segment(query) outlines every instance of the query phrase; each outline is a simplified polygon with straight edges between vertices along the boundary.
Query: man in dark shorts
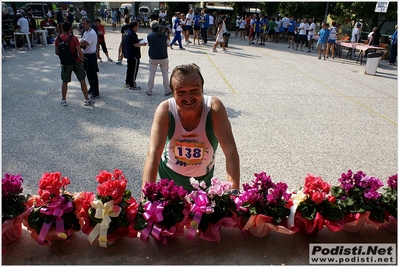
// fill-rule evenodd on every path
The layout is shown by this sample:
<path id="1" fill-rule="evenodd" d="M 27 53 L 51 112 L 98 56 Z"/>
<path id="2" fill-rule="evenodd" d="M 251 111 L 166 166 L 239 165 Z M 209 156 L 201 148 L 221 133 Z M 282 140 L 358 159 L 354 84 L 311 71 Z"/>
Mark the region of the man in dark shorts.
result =
<path id="1" fill-rule="evenodd" d="M 84 56 L 82 50 L 81 50 L 79 41 L 76 36 L 72 36 L 69 42 L 69 46 L 71 51 L 71 54 L 74 55 L 74 63 L 69 65 L 61 65 L 61 78 L 63 82 L 62 87 L 62 95 L 61 106 L 67 106 L 66 97 L 68 86 L 68 84 L 71 80 L 71 75 L 73 70 L 81 85 L 81 89 L 85 99 L 83 105 L 88 106 L 95 102 L 88 98 L 87 87 L 85 80 L 85 76 L 86 77 L 82 62 L 84 61 Z M 63 42 L 69 41 L 68 40 L 71 35 L 71 23 L 65 21 L 62 26 L 64 33 L 59 36 Z M 55 43 L 55 54 L 58 55 L 59 53 L 58 45 L 60 43 L 58 38 L 56 38 Z"/>

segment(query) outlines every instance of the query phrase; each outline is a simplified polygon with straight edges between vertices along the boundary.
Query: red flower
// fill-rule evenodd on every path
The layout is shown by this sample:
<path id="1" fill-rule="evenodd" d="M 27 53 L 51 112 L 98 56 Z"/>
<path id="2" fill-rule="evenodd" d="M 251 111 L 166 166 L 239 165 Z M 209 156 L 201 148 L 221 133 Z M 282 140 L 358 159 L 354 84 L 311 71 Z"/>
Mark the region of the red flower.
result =
<path id="1" fill-rule="evenodd" d="M 97 188 L 97 192 L 99 196 L 104 197 L 111 196 L 114 201 L 116 205 L 120 203 L 122 200 L 122 198 L 126 189 L 127 180 L 126 180 L 124 175 L 123 174 L 121 170 L 115 169 L 113 174 L 110 173 L 106 171 L 101 171 L 99 175 L 95 178 L 100 182 L 100 184 Z"/>
<path id="2" fill-rule="evenodd" d="M 314 177 L 313 175 L 309 174 L 308 173 L 308 177 L 305 178 L 305 183 L 303 193 L 308 194 L 315 203 L 319 204 L 323 201 L 330 190 L 331 185 L 327 183 L 322 180 L 321 177 Z"/>
<path id="3" fill-rule="evenodd" d="M 56 172 L 52 173 L 44 173 L 42 177 L 39 181 L 39 188 L 38 192 L 41 197 L 45 202 L 53 197 L 61 196 L 60 195 L 60 190 L 70 184 L 70 180 L 66 177 L 61 177 L 61 173 L 59 172 Z"/>
<path id="4" fill-rule="evenodd" d="M 99 175 L 96 176 L 97 181 L 101 184 L 107 181 L 112 179 L 112 174 L 106 171 L 101 171 Z"/>

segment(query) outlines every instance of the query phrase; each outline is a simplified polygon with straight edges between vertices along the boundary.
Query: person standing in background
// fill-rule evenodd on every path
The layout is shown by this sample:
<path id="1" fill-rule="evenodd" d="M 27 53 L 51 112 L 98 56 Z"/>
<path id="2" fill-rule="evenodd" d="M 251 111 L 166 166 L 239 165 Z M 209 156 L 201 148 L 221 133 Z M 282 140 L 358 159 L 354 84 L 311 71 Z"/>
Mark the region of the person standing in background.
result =
<path id="1" fill-rule="evenodd" d="M 84 105 L 87 106 L 93 105 L 94 101 L 88 98 L 87 87 L 85 80 L 85 71 L 83 67 L 82 62 L 84 62 L 84 56 L 80 46 L 79 40 L 71 34 L 71 23 L 67 22 L 64 22 L 63 27 L 63 33 L 55 41 L 55 54 L 59 56 L 59 51 L 58 47 L 61 41 L 66 42 L 69 40 L 69 45 L 71 53 L 74 58 L 73 63 L 69 65 L 65 65 L 61 64 L 61 78 L 63 82 L 62 85 L 62 95 L 61 106 L 67 106 L 66 97 L 68 88 L 68 84 L 71 80 L 71 75 L 73 71 L 81 84 L 81 89 L 84 96 Z M 70 40 L 68 39 L 72 36 Z"/>
<path id="2" fill-rule="evenodd" d="M 201 24 L 201 35 L 203 43 L 204 44 L 206 44 L 208 40 L 208 36 L 207 33 L 209 26 L 210 21 L 209 16 L 206 9 L 203 9 L 201 13 L 202 17 Z"/>
<path id="3" fill-rule="evenodd" d="M 97 61 L 97 55 L 96 51 L 97 49 L 98 37 L 96 33 L 92 28 L 90 19 L 86 18 L 82 20 L 82 26 L 84 30 L 83 36 L 80 42 L 80 46 L 83 47 L 84 61 L 84 66 L 90 87 L 88 91 L 89 94 L 92 94 L 90 98 L 92 100 L 100 98 L 99 88 L 99 84 L 97 72 L 99 71 Z"/>
<path id="4" fill-rule="evenodd" d="M 158 21 L 155 20 L 151 22 L 150 27 L 152 31 L 147 37 L 148 46 L 149 46 L 148 52 L 149 58 L 149 75 L 146 94 L 151 96 L 153 92 L 154 82 L 155 76 L 158 65 L 160 66 L 161 71 L 163 79 L 163 84 L 165 95 L 170 95 L 172 93 L 169 87 L 168 74 L 169 62 L 167 49 L 169 44 L 169 38 L 163 30 L 162 26 L 159 25 Z"/>
<path id="5" fill-rule="evenodd" d="M 148 44 L 140 41 L 143 39 L 138 39 L 137 30 L 138 32 L 139 25 L 138 21 L 133 21 L 128 25 L 130 26 L 125 35 L 124 40 L 124 57 L 127 58 L 127 67 L 126 78 L 125 82 L 129 85 L 129 90 L 139 90 L 142 88 L 136 84 L 136 80 L 139 67 L 140 61 L 141 56 L 140 47 Z"/>
<path id="6" fill-rule="evenodd" d="M 395 65 L 397 54 L 397 25 L 395 25 L 395 31 L 391 37 L 390 50 L 390 55 L 389 60 L 387 64 L 390 65 Z"/>

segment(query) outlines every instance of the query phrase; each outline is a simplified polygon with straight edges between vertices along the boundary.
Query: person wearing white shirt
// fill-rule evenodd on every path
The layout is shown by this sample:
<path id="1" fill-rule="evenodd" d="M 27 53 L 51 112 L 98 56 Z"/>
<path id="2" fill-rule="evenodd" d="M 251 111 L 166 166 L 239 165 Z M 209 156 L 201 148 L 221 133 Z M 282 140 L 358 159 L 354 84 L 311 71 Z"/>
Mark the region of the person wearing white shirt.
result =
<path id="1" fill-rule="evenodd" d="M 246 23 L 246 21 L 244 17 L 240 19 L 239 22 L 240 35 L 240 39 L 243 40 L 243 38 L 245 39 Z"/>
<path id="2" fill-rule="evenodd" d="M 16 31 L 29 34 L 29 23 L 28 19 L 27 19 L 20 14 L 17 14 L 18 19 L 19 18 L 17 22 L 17 27 Z M 16 43 L 18 44 L 19 39 L 23 37 L 19 35 L 16 35 Z"/>
<path id="3" fill-rule="evenodd" d="M 29 23 L 27 19 L 21 15 L 18 15 L 19 19 L 18 18 L 17 24 L 18 26 L 17 31 L 19 31 L 23 33 L 29 33 Z"/>
<path id="4" fill-rule="evenodd" d="M 306 44 L 306 35 L 307 37 L 306 33 L 309 27 L 309 25 L 306 18 L 304 18 L 300 24 L 298 28 L 299 32 L 298 35 L 298 41 L 296 45 L 296 49 L 294 50 L 298 50 L 298 47 L 299 43 L 301 44 L 300 49 L 301 47 L 301 52 L 304 44 Z"/>
<path id="5" fill-rule="evenodd" d="M 316 31 L 316 27 L 315 23 L 314 23 L 312 18 L 309 19 L 310 24 L 308 30 L 307 41 L 308 39 L 308 48 L 307 52 L 310 53 L 311 51 L 311 46 L 313 41 L 313 37 Z"/>
<path id="6" fill-rule="evenodd" d="M 284 32 L 282 34 L 282 38 L 287 40 L 288 39 L 287 36 L 288 28 L 290 21 L 290 20 L 286 14 L 282 19 L 281 21 L 282 23 L 282 27 L 284 27 Z"/>
<path id="7" fill-rule="evenodd" d="M 361 33 L 361 29 L 360 31 L 361 25 L 360 23 L 357 23 L 355 28 L 353 29 L 351 39 L 351 43 L 357 43 L 360 41 Z M 351 57 L 355 54 L 355 50 L 356 49 L 352 48 L 351 53 Z"/>
<path id="8" fill-rule="evenodd" d="M 187 45 L 188 43 L 192 43 L 189 39 L 190 33 L 192 29 L 193 23 L 194 14 L 194 10 L 190 8 L 189 13 L 186 14 L 186 30 L 187 30 L 186 32 L 187 36 L 186 41 L 187 39 Z"/>
<path id="9" fill-rule="evenodd" d="M 84 66 L 90 87 L 88 93 L 93 95 L 89 98 L 93 100 L 99 98 L 100 94 L 99 93 L 99 85 L 97 72 L 99 71 L 97 63 L 97 52 L 96 54 L 97 47 L 98 37 L 95 31 L 91 27 L 91 23 L 90 19 L 86 18 L 82 20 L 82 26 L 84 30 L 83 36 L 80 42 L 81 46 L 83 49 L 83 53 L 85 58 L 84 62 Z"/>
<path id="10" fill-rule="evenodd" d="M 159 15 L 159 24 L 162 25 L 166 25 L 166 17 L 167 15 L 166 10 L 162 10 L 161 8 Z"/>

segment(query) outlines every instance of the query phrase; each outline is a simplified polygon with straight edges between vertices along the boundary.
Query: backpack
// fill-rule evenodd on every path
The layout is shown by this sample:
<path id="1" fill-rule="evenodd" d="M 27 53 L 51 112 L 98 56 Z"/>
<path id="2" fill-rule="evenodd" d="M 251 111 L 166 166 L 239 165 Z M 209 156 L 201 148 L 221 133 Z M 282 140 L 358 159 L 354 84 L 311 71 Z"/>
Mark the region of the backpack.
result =
<path id="1" fill-rule="evenodd" d="M 62 65 L 71 65 L 74 63 L 75 59 L 71 52 L 71 50 L 69 44 L 69 43 L 73 36 L 71 34 L 66 42 L 63 42 L 59 35 L 58 38 L 58 42 L 59 40 L 58 49 L 58 55 L 60 59 Z"/>

